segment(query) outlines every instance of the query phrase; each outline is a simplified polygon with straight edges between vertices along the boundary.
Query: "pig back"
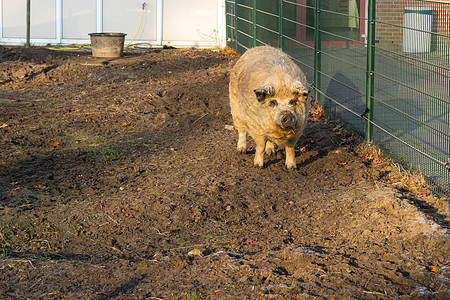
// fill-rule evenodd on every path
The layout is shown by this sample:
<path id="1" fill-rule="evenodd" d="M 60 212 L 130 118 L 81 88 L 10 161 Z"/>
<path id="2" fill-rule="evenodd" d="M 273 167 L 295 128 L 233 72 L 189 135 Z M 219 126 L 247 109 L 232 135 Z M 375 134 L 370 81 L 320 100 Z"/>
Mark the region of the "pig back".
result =
<path id="1" fill-rule="evenodd" d="M 280 50 L 269 46 L 263 46 L 250 49 L 242 55 L 232 70 L 230 76 L 230 83 L 229 87 L 231 112 L 235 120 L 240 119 L 244 119 L 256 121 L 261 113 L 259 110 L 260 106 L 253 91 L 267 84 L 269 84 L 274 87 L 276 96 L 281 97 L 290 95 L 293 82 L 299 81 L 307 88 L 307 81 L 305 76 L 298 66 L 284 53 Z M 245 122 L 247 126 L 249 122 Z"/>
<path id="2" fill-rule="evenodd" d="M 299 81 L 307 88 L 306 77 L 297 65 L 284 53 L 280 50 L 269 46 L 263 46 L 250 49 L 243 54 L 234 67 L 231 73 L 230 80 L 230 92 L 238 93 L 239 92 L 244 93 L 245 98 L 254 99 L 254 90 L 266 84 L 271 84 L 280 91 L 284 89 L 289 89 L 294 81 Z"/>

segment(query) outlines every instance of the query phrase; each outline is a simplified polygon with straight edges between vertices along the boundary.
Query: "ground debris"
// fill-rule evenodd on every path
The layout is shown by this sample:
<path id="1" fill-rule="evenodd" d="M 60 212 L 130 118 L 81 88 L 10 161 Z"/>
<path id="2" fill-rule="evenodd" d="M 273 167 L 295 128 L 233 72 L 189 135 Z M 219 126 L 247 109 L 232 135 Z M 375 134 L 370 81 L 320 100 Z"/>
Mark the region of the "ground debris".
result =
<path id="1" fill-rule="evenodd" d="M 323 110 L 314 105 L 307 128 L 296 146 L 297 170 L 285 170 L 283 148 L 276 148 L 277 153 L 267 157 L 267 166 L 262 169 L 253 168 L 254 145 L 250 140 L 247 154 L 236 152 L 237 133 L 232 123 L 228 101 L 228 74 L 238 55 L 230 50 L 156 49 L 128 52 L 121 58 L 98 64 L 88 51 L 54 51 L 41 48 L 0 47 L 0 266 L 1 272 L 0 297 L 6 299 L 187 299 L 322 298 L 383 299 L 405 297 L 448 298 L 449 266 L 448 203 L 433 196 L 419 177 L 407 176 L 374 148 L 359 146 L 357 137 L 326 116 Z"/>

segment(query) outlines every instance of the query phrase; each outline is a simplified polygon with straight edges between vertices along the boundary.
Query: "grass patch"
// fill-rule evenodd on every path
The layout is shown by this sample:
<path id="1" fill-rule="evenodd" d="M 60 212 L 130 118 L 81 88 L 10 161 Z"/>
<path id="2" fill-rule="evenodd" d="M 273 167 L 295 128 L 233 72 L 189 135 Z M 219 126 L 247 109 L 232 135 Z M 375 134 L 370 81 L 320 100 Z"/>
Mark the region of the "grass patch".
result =
<path id="1" fill-rule="evenodd" d="M 115 149 L 113 149 L 107 146 L 96 146 L 89 149 L 89 151 L 90 153 L 99 154 L 110 156 L 114 156 L 123 154 L 123 152 Z"/>
<path id="2" fill-rule="evenodd" d="M 193 291 L 188 291 L 184 293 L 187 299 L 191 300 L 195 300 L 206 299 L 206 297 L 201 294 L 201 293 Z"/>

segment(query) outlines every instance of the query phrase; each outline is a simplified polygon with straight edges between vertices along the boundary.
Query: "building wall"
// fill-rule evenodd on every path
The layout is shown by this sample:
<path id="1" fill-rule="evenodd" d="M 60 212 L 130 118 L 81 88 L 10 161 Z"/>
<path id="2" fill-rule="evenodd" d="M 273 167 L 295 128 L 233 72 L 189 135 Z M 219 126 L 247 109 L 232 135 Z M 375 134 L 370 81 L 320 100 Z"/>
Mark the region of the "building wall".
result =
<path id="1" fill-rule="evenodd" d="M 145 42 L 155 45 L 192 46 L 221 46 L 225 44 L 224 0 L 195 0 L 189 1 L 179 0 L 37 0 L 31 0 L 31 43 L 36 45 L 55 44 L 89 43 L 89 33 L 100 32 L 117 32 L 126 33 L 126 43 L 135 37 L 135 42 Z M 26 33 L 26 0 L 0 0 L 0 44 L 20 45 L 25 43 Z M 145 2 L 144 11 L 141 7 Z"/>

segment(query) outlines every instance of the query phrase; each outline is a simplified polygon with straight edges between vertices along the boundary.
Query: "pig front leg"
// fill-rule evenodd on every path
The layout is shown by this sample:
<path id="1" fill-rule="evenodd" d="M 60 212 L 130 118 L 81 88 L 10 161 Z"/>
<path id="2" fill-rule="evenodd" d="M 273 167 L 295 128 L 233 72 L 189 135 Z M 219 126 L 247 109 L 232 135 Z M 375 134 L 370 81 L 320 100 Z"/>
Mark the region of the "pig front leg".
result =
<path id="1" fill-rule="evenodd" d="M 256 144 L 256 151 L 254 161 L 254 166 L 262 168 L 264 167 L 264 153 L 266 145 L 266 140 L 264 137 L 260 136 L 258 137 L 254 137 L 254 140 Z"/>
<path id="2" fill-rule="evenodd" d="M 289 146 L 291 145 L 286 145 L 285 149 L 286 155 L 286 161 L 285 163 L 287 168 L 290 169 L 296 169 L 297 167 L 295 159 L 295 153 L 294 146 L 296 145 Z"/>

